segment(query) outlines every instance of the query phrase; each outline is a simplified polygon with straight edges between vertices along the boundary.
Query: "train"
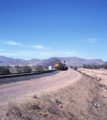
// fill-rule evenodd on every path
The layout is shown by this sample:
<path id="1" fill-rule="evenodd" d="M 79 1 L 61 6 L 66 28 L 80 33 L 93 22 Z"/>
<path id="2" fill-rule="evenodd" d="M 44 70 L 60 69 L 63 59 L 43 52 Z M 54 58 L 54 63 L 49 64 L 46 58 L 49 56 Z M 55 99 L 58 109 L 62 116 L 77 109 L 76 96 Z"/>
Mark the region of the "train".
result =
<path id="1" fill-rule="evenodd" d="M 60 62 L 56 62 L 55 65 L 55 69 L 58 70 L 68 70 L 68 67 L 66 65 L 64 60 L 64 64 Z"/>

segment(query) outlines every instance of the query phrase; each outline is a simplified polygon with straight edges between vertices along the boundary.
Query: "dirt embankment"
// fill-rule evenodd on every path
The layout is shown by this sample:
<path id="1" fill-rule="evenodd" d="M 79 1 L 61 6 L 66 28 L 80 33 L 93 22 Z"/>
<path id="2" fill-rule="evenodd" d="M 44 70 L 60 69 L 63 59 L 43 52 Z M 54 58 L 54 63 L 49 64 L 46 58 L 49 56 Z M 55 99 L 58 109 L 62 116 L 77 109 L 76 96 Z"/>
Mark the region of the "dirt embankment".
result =
<path id="1" fill-rule="evenodd" d="M 78 71 L 86 75 L 88 75 L 97 80 L 97 82 L 98 80 L 100 84 L 105 85 L 106 88 L 107 86 L 107 70 L 102 68 L 103 69 L 89 69 L 79 68 Z"/>
<path id="2" fill-rule="evenodd" d="M 23 101 L 18 103 L 18 102 L 10 104 L 7 109 L 4 113 L 4 116 L 3 114 L 0 116 L 6 120 L 51 120 L 106 120 L 107 116 L 107 90 L 104 88 L 99 86 L 99 82 L 89 77 L 82 75 L 79 80 L 75 79 L 75 81 L 77 82 L 72 82 L 68 84 L 59 89 L 53 89 L 53 93 L 51 90 L 39 96 L 39 94 L 32 94 L 35 95 L 35 96 L 27 100 L 28 101 L 24 100 Z M 67 77 L 66 75 L 65 81 L 69 80 L 68 79 L 72 81 L 73 78 L 75 77 L 76 79 L 76 75 L 78 76 L 78 74 L 76 71 L 70 70 L 77 74 L 75 74 L 75 76 L 71 77 L 69 76 Z M 68 70 L 67 74 L 69 72 Z"/>

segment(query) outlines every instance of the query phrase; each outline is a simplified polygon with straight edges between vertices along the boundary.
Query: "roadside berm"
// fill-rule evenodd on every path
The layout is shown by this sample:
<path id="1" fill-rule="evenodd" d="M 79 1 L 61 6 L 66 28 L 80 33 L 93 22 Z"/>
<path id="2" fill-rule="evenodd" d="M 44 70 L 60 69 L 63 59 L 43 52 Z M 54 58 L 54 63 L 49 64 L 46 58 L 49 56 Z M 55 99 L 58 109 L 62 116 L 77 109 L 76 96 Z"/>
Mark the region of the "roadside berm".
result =
<path id="1" fill-rule="evenodd" d="M 4 113 L 0 116 L 2 120 L 106 120 L 107 118 L 107 90 L 103 87 L 100 86 L 98 81 L 97 80 L 93 78 L 93 79 L 89 76 L 82 75 L 82 78 L 74 84 L 72 85 L 67 86 L 63 88 L 61 88 L 54 92 L 49 92 L 45 94 L 39 95 L 34 94 L 34 96 L 33 96 L 27 100 L 20 102 L 16 102 L 9 104 L 5 111 L 1 112 Z"/>

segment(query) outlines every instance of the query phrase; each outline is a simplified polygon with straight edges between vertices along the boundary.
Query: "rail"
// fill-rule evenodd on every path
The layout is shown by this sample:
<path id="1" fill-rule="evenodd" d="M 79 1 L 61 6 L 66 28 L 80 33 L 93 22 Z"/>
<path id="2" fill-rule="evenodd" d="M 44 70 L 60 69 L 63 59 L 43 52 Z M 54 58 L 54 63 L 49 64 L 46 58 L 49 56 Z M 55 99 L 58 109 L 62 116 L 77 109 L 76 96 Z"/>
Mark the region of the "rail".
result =
<path id="1" fill-rule="evenodd" d="M 47 71 L 43 71 L 34 73 L 27 73 L 15 74 L 4 75 L 0 75 L 0 78 L 9 78 L 13 77 L 26 76 L 31 75 L 42 74 L 51 72 L 58 71 L 56 70 L 51 70 Z"/>

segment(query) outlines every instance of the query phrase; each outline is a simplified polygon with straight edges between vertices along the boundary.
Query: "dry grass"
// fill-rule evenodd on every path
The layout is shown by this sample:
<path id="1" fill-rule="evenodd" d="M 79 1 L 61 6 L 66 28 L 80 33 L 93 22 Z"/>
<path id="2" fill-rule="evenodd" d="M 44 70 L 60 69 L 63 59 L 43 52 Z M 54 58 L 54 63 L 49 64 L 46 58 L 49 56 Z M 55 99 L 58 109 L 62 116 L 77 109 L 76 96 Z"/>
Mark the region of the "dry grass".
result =
<path id="1" fill-rule="evenodd" d="M 21 104 L 9 105 L 6 116 L 5 117 L 4 116 L 5 120 L 106 120 L 107 116 L 107 97 L 106 99 L 107 91 L 102 87 L 100 87 L 98 81 L 89 77 L 83 76 L 83 78 L 76 84 L 72 87 L 70 86 L 63 89 L 61 89 L 56 93 L 51 93 L 44 95 L 43 95 L 37 99 L 32 98 L 29 102 L 24 102 Z M 58 102 L 55 102 L 55 100 L 57 97 Z"/>

